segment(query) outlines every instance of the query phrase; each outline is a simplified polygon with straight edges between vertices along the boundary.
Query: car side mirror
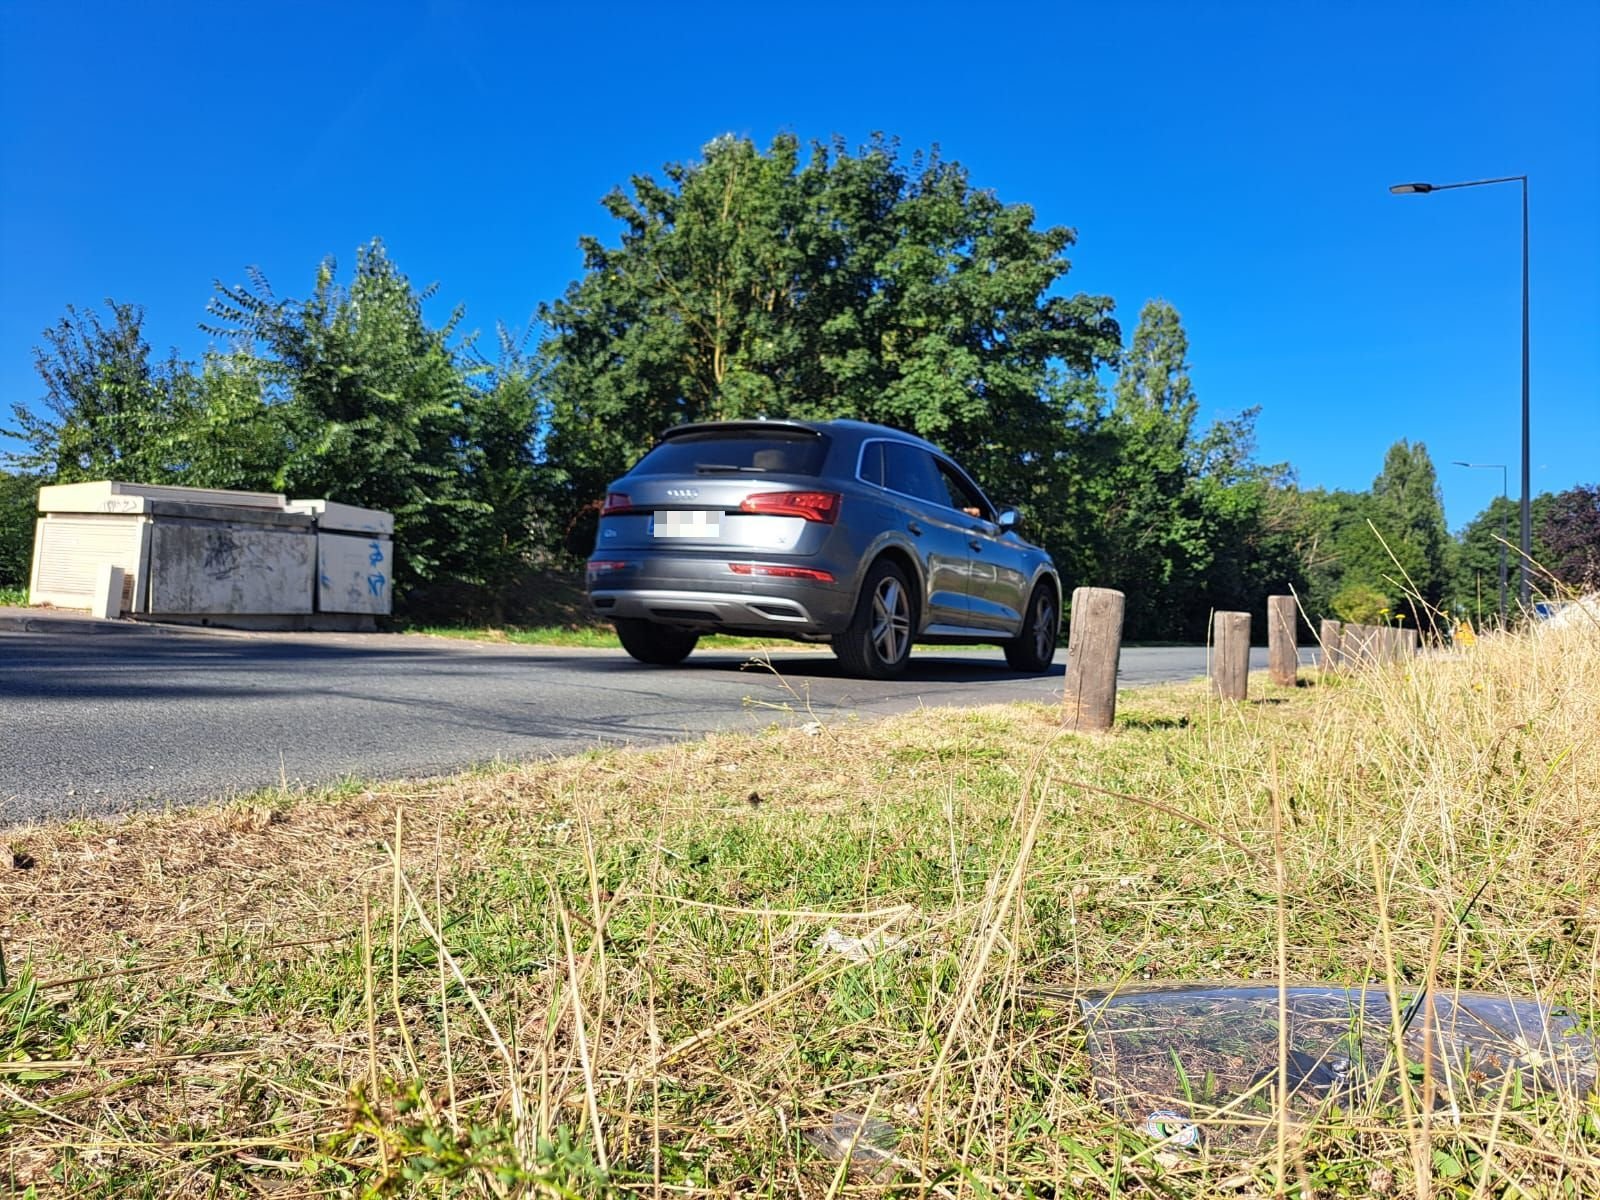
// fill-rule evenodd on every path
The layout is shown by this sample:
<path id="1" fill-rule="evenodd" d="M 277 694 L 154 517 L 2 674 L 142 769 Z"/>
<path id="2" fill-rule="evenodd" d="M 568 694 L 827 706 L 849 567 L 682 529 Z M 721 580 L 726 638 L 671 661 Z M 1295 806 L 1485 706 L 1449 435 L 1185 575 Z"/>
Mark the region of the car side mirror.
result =
<path id="1" fill-rule="evenodd" d="M 1004 533 L 1017 531 L 1021 527 L 1022 519 L 1020 512 L 1014 508 L 1009 507 L 1000 511 L 997 517 L 996 523 L 1000 531 Z"/>

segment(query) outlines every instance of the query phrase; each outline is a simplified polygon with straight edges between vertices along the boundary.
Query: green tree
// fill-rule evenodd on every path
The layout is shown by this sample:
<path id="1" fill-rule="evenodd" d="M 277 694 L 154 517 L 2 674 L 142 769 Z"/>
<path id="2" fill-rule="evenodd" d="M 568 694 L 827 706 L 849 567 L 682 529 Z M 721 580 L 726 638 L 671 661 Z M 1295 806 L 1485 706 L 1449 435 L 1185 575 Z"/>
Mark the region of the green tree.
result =
<path id="1" fill-rule="evenodd" d="M 26 587 L 29 577 L 37 511 L 38 477 L 0 469 L 0 588 Z"/>
<path id="2" fill-rule="evenodd" d="M 1542 544 L 1545 556 L 1535 555 L 1560 582 L 1572 588 L 1591 591 L 1600 588 L 1600 485 L 1580 485 L 1549 497 L 1547 509 L 1536 523 Z"/>
<path id="3" fill-rule="evenodd" d="M 537 436 L 545 418 L 542 359 L 525 351 L 528 336 L 497 326 L 495 358 L 489 359 L 473 352 L 476 362 L 468 371 L 469 384 L 462 412 L 465 490 L 476 506 L 472 532 L 477 550 L 475 568 L 461 573 L 461 578 L 484 589 L 490 622 L 503 623 L 510 591 L 532 562 L 538 532 L 550 536 L 536 514 L 539 474 L 535 450 Z"/>
<path id="4" fill-rule="evenodd" d="M 1397 609 L 1403 608 L 1416 628 L 1428 628 L 1434 623 L 1432 615 L 1442 609 L 1449 572 L 1449 540 L 1436 473 L 1424 443 L 1401 440 L 1389 447 L 1383 468 L 1373 482 L 1371 521 L 1387 564 L 1379 568 L 1378 576 L 1388 584 L 1383 589 Z"/>
<path id="5" fill-rule="evenodd" d="M 10 456 L 15 464 L 52 482 L 106 479 L 125 481 L 172 482 L 182 456 L 182 423 L 176 418 L 195 386 L 191 370 L 171 354 L 165 362 L 153 362 L 143 331 L 143 308 L 108 299 L 109 322 L 96 313 L 69 306 L 66 316 L 44 333 L 45 346 L 35 350 L 35 365 L 45 387 L 41 410 L 20 403 L 12 404 L 13 427 L 2 431 L 24 443 L 25 450 Z"/>
<path id="6" fill-rule="evenodd" d="M 937 439 L 970 466 L 1001 499 L 1021 499 L 1065 467 L 1069 419 L 1082 391 L 1062 379 L 1081 379 L 1117 354 L 1119 336 L 1108 298 L 1058 294 L 1075 234 L 1065 227 L 1036 228 L 1032 210 L 972 186 L 964 169 L 931 151 L 903 161 L 894 142 L 880 137 L 853 153 L 837 140 L 802 156 L 797 139 L 783 135 L 764 153 L 747 139 L 718 138 L 697 162 L 668 165 L 662 181 L 643 175 L 604 198 L 605 209 L 623 226 L 616 246 L 584 237 L 585 274 L 542 314 L 550 329 L 550 421 L 546 455 L 558 509 L 574 514 L 640 454 L 662 428 L 684 421 L 748 416 L 853 417 L 886 423 Z"/>
<path id="7" fill-rule="evenodd" d="M 1157 636 L 1170 621 L 1177 595 L 1189 590 L 1206 566 L 1208 555 L 1190 486 L 1197 464 L 1192 435 L 1198 407 L 1188 375 L 1188 341 L 1176 309 L 1161 299 L 1145 304 L 1117 378 L 1111 417 L 1120 448 L 1107 508 L 1102 515 L 1106 547 L 1103 565 L 1108 581 L 1127 595 L 1125 626 L 1131 638 Z"/>
<path id="8" fill-rule="evenodd" d="M 1211 612 L 1220 609 L 1252 611 L 1264 619 L 1267 595 L 1304 586 L 1294 539 L 1292 473 L 1286 465 L 1263 466 L 1255 460 L 1255 409 L 1215 421 L 1202 434 L 1195 429 L 1199 405 L 1189 378 L 1188 340 L 1177 311 L 1164 300 L 1146 303 L 1122 363 L 1106 428 L 1116 447 L 1105 475 L 1103 504 L 1086 528 L 1098 530 L 1100 578 L 1128 594 L 1125 627 L 1130 637 L 1205 637 Z"/>
<path id="9" fill-rule="evenodd" d="M 311 297 L 301 301 L 279 299 L 260 272 L 251 271 L 251 286 L 217 286 L 206 331 L 229 340 L 234 354 L 255 360 L 248 377 L 259 380 L 264 402 L 278 412 L 284 433 L 283 454 L 277 477 L 286 491 L 391 511 L 396 522 L 397 583 L 402 589 L 417 580 L 474 575 L 483 543 L 481 521 L 489 502 L 473 494 L 469 446 L 472 394 L 450 342 L 461 316 L 459 308 L 441 328 L 430 328 L 421 309 L 434 289 L 417 290 L 375 240 L 360 249 L 350 284 L 339 284 L 333 259 L 320 265 Z"/>
<path id="10" fill-rule="evenodd" d="M 1464 527 L 1458 537 L 1450 593 L 1451 613 L 1468 615 L 1480 624 L 1498 618 L 1500 611 L 1500 574 L 1502 557 L 1506 567 L 1506 602 L 1508 614 L 1517 601 L 1518 557 L 1515 550 L 1517 525 L 1516 504 L 1507 498 L 1497 497 Z M 1502 536 L 1509 540 L 1509 545 L 1502 545 Z"/>
<path id="11" fill-rule="evenodd" d="M 1300 497 L 1289 464 L 1262 464 L 1256 461 L 1254 427 L 1260 409 L 1250 408 L 1234 417 L 1217 419 L 1196 443 L 1186 499 L 1190 514 L 1191 575 L 1176 594 L 1168 633 L 1193 638 L 1206 637 L 1210 612 L 1221 610 L 1252 612 L 1256 629 L 1266 629 L 1266 602 L 1269 595 L 1293 593 L 1304 598 L 1307 588 L 1306 568 L 1301 554 Z"/>
<path id="12" fill-rule="evenodd" d="M 1378 592 L 1383 598 L 1382 608 L 1390 605 L 1385 583 L 1387 560 L 1371 531 L 1372 499 L 1369 493 L 1315 489 L 1301 494 L 1299 518 L 1301 533 L 1298 550 L 1307 576 L 1307 611 L 1315 616 L 1337 615 L 1334 598 L 1349 585 L 1357 584 Z"/>
<path id="13" fill-rule="evenodd" d="M 1340 621 L 1366 625 L 1386 624 L 1393 611 L 1388 596 L 1383 592 L 1365 583 L 1352 581 L 1342 586 L 1332 598 L 1330 606 L 1333 613 Z"/>
<path id="14" fill-rule="evenodd" d="M 279 486 L 285 448 L 281 412 L 266 402 L 259 364 L 247 355 L 210 353 L 199 373 L 174 355 L 154 364 L 142 332 L 143 309 L 108 300 L 111 323 L 69 307 L 67 316 L 45 333 L 47 347 L 36 351 L 36 366 L 46 388 L 41 411 L 20 404 L 12 406 L 16 428 L 6 431 L 27 445 L 13 460 L 47 484 L 97 479 L 207 487 L 259 489 Z"/>

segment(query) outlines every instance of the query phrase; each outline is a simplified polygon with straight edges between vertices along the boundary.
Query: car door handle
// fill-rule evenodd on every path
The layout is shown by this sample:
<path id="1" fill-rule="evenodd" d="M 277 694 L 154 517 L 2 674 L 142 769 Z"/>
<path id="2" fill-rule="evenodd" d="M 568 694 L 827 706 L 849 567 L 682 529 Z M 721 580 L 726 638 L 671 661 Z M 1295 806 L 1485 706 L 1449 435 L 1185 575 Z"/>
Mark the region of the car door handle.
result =
<path id="1" fill-rule="evenodd" d="M 913 520 L 909 522 L 907 527 L 910 533 L 916 536 L 921 536 L 923 532 L 922 526 L 917 521 Z"/>
<path id="2" fill-rule="evenodd" d="M 970 539 L 968 543 L 970 549 L 981 554 L 982 550 L 982 544 L 980 540 L 976 539 Z"/>

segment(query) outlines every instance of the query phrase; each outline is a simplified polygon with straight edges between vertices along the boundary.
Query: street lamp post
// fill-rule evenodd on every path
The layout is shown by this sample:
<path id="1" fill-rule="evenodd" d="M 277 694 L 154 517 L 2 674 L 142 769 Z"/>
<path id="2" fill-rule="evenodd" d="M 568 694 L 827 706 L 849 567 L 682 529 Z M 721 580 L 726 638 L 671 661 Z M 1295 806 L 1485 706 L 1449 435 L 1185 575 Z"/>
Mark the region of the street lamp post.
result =
<path id="1" fill-rule="evenodd" d="M 1475 464 L 1454 459 L 1453 465 L 1473 469 L 1500 469 L 1502 473 L 1502 515 L 1499 562 L 1499 614 L 1502 627 L 1507 623 L 1507 598 L 1508 570 L 1507 565 L 1508 525 L 1507 468 L 1505 464 Z"/>
<path id="2" fill-rule="evenodd" d="M 1525 611 L 1530 603 L 1531 522 L 1530 477 L 1529 353 L 1529 251 L 1528 176 L 1521 175 L 1443 184 L 1415 182 L 1392 185 L 1389 190 L 1395 194 L 1427 194 L 1435 191 L 1516 182 L 1522 185 L 1522 313 L 1521 470 L 1519 596 L 1521 605 Z"/>

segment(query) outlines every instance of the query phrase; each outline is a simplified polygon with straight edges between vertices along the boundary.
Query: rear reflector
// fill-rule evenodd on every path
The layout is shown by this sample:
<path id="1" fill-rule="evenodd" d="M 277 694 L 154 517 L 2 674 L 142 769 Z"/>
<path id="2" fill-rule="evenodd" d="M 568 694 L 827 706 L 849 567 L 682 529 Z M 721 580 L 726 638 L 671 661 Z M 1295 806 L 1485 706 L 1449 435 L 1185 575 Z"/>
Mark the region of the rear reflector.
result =
<path id="1" fill-rule="evenodd" d="M 804 579 L 832 584 L 836 578 L 828 571 L 801 567 L 743 563 L 729 563 L 730 570 L 736 574 L 785 578 Z"/>
<path id="2" fill-rule="evenodd" d="M 758 494 L 748 496 L 739 506 L 742 512 L 772 515 L 799 516 L 808 521 L 831 524 L 835 523 L 838 517 L 841 503 L 841 494 L 833 492 L 809 491 L 790 491 Z"/>
<path id="3" fill-rule="evenodd" d="M 592 575 L 605 573 L 624 569 L 629 565 L 626 561 L 616 560 L 593 560 L 587 563 L 587 572 Z"/>
<path id="4" fill-rule="evenodd" d="M 624 493 L 610 492 L 606 497 L 600 512 L 601 517 L 627 513 L 633 511 L 630 495 Z"/>

